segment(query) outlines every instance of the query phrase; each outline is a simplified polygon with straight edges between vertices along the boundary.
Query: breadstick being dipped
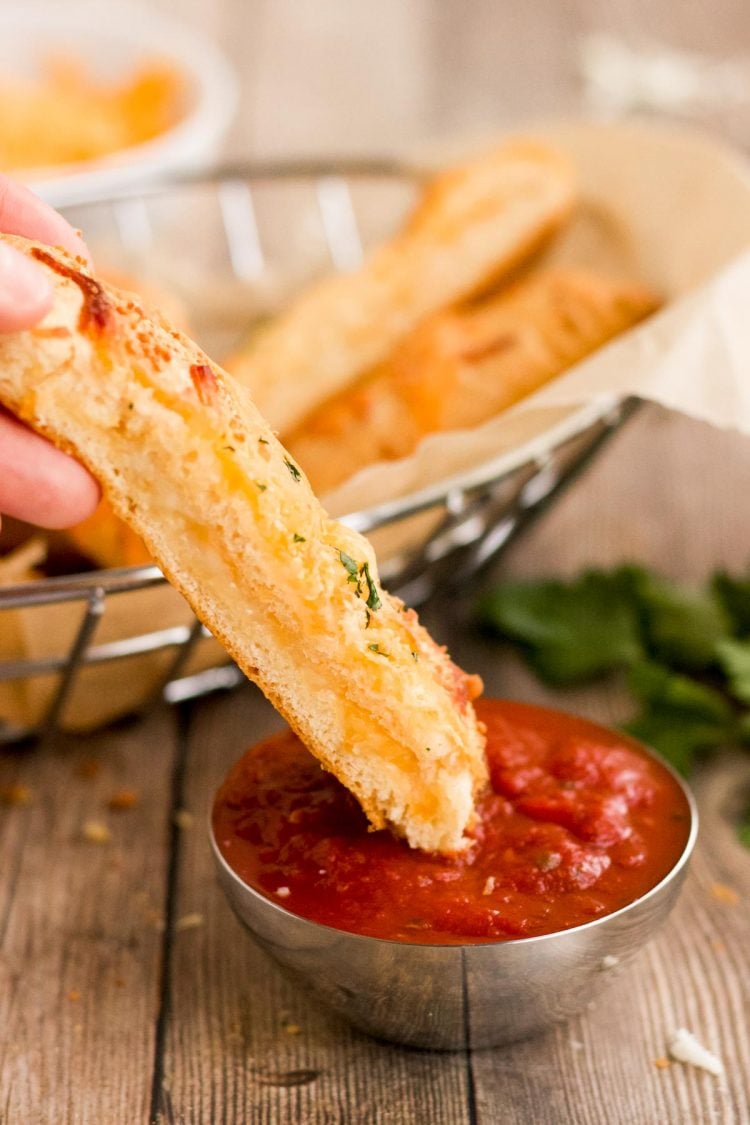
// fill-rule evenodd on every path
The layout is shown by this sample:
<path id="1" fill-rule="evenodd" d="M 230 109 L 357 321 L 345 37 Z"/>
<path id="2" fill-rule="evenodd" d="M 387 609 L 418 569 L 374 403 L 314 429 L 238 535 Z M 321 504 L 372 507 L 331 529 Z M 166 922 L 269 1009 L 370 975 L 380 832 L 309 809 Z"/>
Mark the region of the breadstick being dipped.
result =
<path id="1" fill-rule="evenodd" d="M 316 491 L 324 494 L 370 463 L 409 456 L 427 433 L 475 427 L 505 410 L 655 310 L 659 303 L 653 291 L 643 285 L 610 279 L 583 269 L 543 269 L 476 302 L 440 312 L 418 325 L 387 360 L 366 377 L 319 406 L 295 430 L 282 435 L 282 440 L 302 466 Z"/>
<path id="2" fill-rule="evenodd" d="M 78 258 L 17 237 L 5 236 L 9 243 L 35 259 L 54 285 L 54 307 L 36 329 L 0 336 L 0 402 L 87 465 L 99 479 L 113 508 L 143 539 L 154 559 L 252 680 L 256 681 L 318 759 L 356 795 L 374 827 L 390 826 L 417 848 L 447 852 L 460 849 L 473 815 L 474 795 L 486 778 L 482 731 L 470 703 L 482 684 L 456 667 L 402 604 L 382 590 L 372 549 L 364 538 L 327 517 L 302 473 L 274 436 L 244 389 L 237 386 L 187 338 L 144 310 L 137 300 L 97 281 Z"/>
<path id="3" fill-rule="evenodd" d="M 313 285 L 227 362 L 227 370 L 249 389 L 257 406 L 279 432 L 291 430 L 317 405 L 384 360 L 400 340 L 425 317 L 476 292 L 513 269 L 550 238 L 570 214 L 574 201 L 574 171 L 566 157 L 544 144 L 519 138 L 438 174 L 428 184 L 402 231 L 375 251 L 357 273 L 333 275 Z"/>

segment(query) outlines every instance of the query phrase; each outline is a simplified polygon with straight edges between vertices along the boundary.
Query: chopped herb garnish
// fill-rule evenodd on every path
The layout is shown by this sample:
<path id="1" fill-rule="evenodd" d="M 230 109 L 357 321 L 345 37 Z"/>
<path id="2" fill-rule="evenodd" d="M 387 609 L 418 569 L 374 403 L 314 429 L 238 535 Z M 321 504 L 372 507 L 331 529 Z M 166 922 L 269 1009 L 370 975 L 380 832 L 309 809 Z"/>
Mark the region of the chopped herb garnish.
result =
<path id="1" fill-rule="evenodd" d="M 358 575 L 358 568 L 355 561 L 343 551 L 339 551 L 339 557 L 342 564 L 350 576 L 357 577 Z"/>
<path id="2" fill-rule="evenodd" d="M 306 542 L 306 537 L 302 536 L 295 532 L 292 540 L 296 543 L 301 543 Z"/>
<path id="3" fill-rule="evenodd" d="M 384 657 L 389 658 L 389 653 L 381 648 L 378 643 L 368 644 L 368 649 L 376 654 Z"/>
<path id="4" fill-rule="evenodd" d="M 284 458 L 284 462 L 293 478 L 297 481 L 301 480 L 302 475 L 299 469 L 288 458 Z"/>
<path id="5" fill-rule="evenodd" d="M 362 568 L 362 574 L 367 585 L 368 589 L 368 597 L 366 603 L 367 607 L 372 610 L 377 610 L 381 607 L 382 603 L 377 590 L 375 583 L 370 574 L 369 565 L 366 561 Z"/>
<path id="6" fill-rule="evenodd" d="M 411 650 L 411 655 L 414 661 L 414 662 L 418 662 L 419 657 L 417 652 L 413 650 Z"/>
<path id="7" fill-rule="evenodd" d="M 256 485 L 258 489 L 262 492 L 263 492 L 267 489 L 267 485 L 263 483 L 255 481 Z"/>
<path id="8" fill-rule="evenodd" d="M 370 612 L 367 608 L 365 611 L 366 616 L 366 620 L 365 629 L 369 628 L 371 621 L 371 614 Z"/>
<path id="9" fill-rule="evenodd" d="M 230 445 L 224 445 L 223 449 L 228 451 L 235 452 L 236 450 L 234 446 Z"/>
<path id="10" fill-rule="evenodd" d="M 264 438 L 259 436 L 258 440 L 259 444 L 267 445 L 270 443 Z"/>

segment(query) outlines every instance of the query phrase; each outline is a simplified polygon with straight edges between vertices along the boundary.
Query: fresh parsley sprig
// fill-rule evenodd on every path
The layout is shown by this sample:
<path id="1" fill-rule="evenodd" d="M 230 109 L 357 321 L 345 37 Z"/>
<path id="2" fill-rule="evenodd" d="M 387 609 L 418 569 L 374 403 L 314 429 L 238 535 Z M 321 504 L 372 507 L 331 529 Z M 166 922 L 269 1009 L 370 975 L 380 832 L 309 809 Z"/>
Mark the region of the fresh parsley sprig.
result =
<path id="1" fill-rule="evenodd" d="M 640 566 L 626 565 L 610 570 L 588 570 L 571 581 L 549 580 L 503 583 L 479 600 L 475 618 L 486 633 L 515 644 L 540 679 L 556 687 L 572 686 L 624 671 L 628 688 L 639 708 L 625 729 L 658 750 L 683 774 L 688 774 L 696 762 L 726 745 L 750 746 L 750 577 L 737 578 L 718 571 L 704 588 L 694 591 Z M 750 848 L 750 806 L 737 826 L 738 838 Z"/>

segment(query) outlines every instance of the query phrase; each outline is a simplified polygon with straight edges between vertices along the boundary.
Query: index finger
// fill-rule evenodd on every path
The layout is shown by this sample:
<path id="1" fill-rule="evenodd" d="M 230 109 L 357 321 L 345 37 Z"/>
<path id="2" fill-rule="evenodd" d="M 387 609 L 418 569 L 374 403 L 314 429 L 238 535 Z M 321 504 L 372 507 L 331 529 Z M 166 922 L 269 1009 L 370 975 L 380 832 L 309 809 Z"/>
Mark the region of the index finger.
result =
<path id="1" fill-rule="evenodd" d="M 54 246 L 60 246 L 90 263 L 89 252 L 81 237 L 63 217 L 26 187 L 0 173 L 0 232 L 24 236 Z"/>

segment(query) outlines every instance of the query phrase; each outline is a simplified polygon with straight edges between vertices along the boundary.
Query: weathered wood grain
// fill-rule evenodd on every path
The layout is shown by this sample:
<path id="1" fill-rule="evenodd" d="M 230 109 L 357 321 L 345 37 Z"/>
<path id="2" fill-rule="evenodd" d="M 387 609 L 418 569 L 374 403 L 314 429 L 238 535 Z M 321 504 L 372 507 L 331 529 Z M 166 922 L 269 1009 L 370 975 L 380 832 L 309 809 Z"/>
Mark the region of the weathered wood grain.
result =
<path id="1" fill-rule="evenodd" d="M 0 893 L 0 1119 L 3 1125 L 121 1125 L 147 1120 L 154 1050 L 154 1028 L 159 1004 L 171 778 L 175 749 L 174 722 L 164 713 L 133 726 L 84 740 L 61 739 L 55 746 L 0 754 L 0 784 L 12 781 L 28 788 L 29 804 L 0 807 L 2 862 Z M 126 787 L 138 793 L 138 803 L 128 810 L 111 811 L 108 800 Z M 112 838 L 100 844 L 86 838 L 87 824 L 105 826 Z"/>
<path id="2" fill-rule="evenodd" d="M 279 719 L 250 687 L 229 698 L 207 702 L 200 709 L 191 728 L 185 774 L 184 805 L 194 817 L 194 827 L 181 835 L 171 946 L 167 1027 L 164 1047 L 162 1092 L 159 1107 L 163 1120 L 217 1125 L 295 1122 L 323 1125 L 335 1122 L 380 1125 L 416 1120 L 462 1122 L 467 1101 L 467 1066 L 465 1057 L 404 1050 L 376 1043 L 325 1012 L 288 984 L 264 954 L 257 950 L 231 912 L 216 882 L 206 829 L 211 797 L 231 764 L 251 742 L 279 726 Z M 193 916 L 201 924 L 181 931 L 180 922 Z"/>

